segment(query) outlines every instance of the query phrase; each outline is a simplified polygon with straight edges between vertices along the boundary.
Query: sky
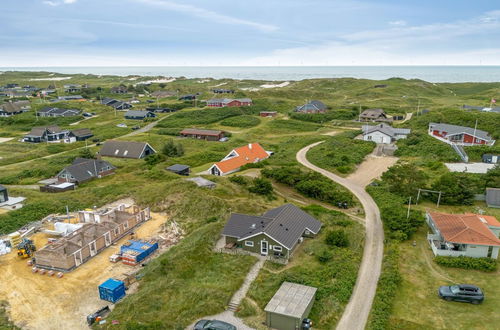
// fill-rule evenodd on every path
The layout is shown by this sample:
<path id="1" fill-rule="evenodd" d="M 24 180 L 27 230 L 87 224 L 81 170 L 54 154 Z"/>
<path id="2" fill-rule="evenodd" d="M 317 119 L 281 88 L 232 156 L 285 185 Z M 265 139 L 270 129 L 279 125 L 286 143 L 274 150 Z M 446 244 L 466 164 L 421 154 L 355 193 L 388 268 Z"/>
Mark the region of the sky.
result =
<path id="1" fill-rule="evenodd" d="M 359 0 L 161 0 L 1 0 L 0 23 L 0 67 L 48 66 L 224 66 L 363 65 L 500 65 L 500 0 Z"/>

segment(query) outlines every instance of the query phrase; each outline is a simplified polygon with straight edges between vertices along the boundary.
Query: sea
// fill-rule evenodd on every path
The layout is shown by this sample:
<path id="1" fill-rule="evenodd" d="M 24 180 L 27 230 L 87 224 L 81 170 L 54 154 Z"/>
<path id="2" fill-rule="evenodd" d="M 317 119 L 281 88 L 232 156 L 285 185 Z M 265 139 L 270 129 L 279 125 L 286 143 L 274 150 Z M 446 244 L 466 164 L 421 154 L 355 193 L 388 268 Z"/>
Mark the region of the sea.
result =
<path id="1" fill-rule="evenodd" d="M 228 78 L 243 80 L 248 79 L 253 80 L 276 81 L 293 81 L 317 78 L 343 78 L 347 77 L 382 80 L 395 77 L 409 79 L 419 79 L 434 83 L 485 82 L 500 82 L 500 66 L 137 66 L 109 67 L 102 66 L 98 67 L 0 67 L 0 71 L 46 71 L 67 74 L 87 74 L 128 76 L 132 75 L 197 78 L 213 78 L 217 79 Z"/>

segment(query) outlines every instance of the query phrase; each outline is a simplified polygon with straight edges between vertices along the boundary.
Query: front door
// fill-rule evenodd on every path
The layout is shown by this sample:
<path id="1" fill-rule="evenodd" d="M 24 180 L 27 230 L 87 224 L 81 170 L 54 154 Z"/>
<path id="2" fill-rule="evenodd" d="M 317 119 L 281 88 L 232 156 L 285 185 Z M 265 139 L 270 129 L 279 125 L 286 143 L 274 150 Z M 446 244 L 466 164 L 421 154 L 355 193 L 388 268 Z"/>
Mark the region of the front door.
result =
<path id="1" fill-rule="evenodd" d="M 268 253 L 268 242 L 266 241 L 261 241 L 261 255 L 267 255 Z"/>

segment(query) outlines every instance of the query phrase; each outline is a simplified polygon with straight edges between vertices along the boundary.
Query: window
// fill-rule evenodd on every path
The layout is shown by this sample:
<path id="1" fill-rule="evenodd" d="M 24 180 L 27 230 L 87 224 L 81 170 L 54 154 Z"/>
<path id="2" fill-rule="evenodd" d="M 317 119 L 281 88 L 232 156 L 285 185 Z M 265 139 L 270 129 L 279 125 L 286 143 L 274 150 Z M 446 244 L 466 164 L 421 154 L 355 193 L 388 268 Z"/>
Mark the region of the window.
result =
<path id="1" fill-rule="evenodd" d="M 368 135 L 367 139 L 370 140 L 372 140 L 372 136 L 370 135 Z"/>
<path id="2" fill-rule="evenodd" d="M 128 226 L 128 222 L 124 222 L 123 226 L 125 230 L 126 229 L 130 226 Z"/>
<path id="3" fill-rule="evenodd" d="M 245 241 L 245 246 L 252 247 L 254 246 L 254 242 L 252 241 Z"/>
<path id="4" fill-rule="evenodd" d="M 117 151 L 116 149 L 114 154 L 117 155 L 118 155 L 119 151 L 119 149 L 117 149 Z"/>
<path id="5" fill-rule="evenodd" d="M 119 234 L 119 227 L 118 227 L 114 229 L 114 232 L 115 236 Z"/>
<path id="6" fill-rule="evenodd" d="M 124 154 L 122 155 L 126 156 L 128 154 L 128 150 L 125 150 Z"/>
<path id="7" fill-rule="evenodd" d="M 281 252 L 282 252 L 282 247 L 280 246 L 274 246 L 273 249 L 274 247 L 274 251 Z"/>

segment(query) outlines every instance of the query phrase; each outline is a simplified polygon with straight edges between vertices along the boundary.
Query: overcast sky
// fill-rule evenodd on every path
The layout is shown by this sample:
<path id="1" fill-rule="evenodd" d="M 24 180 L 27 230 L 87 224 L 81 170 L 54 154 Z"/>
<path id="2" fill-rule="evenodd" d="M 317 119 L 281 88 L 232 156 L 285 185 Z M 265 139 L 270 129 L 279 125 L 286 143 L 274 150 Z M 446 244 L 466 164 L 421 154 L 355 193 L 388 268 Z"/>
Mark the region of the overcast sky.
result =
<path id="1" fill-rule="evenodd" d="M 1 0 L 0 27 L 0 66 L 73 66 L 238 65 L 500 65 L 500 0 L 369 0 L 363 1 L 315 0 L 69 0 Z"/>

